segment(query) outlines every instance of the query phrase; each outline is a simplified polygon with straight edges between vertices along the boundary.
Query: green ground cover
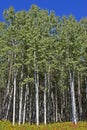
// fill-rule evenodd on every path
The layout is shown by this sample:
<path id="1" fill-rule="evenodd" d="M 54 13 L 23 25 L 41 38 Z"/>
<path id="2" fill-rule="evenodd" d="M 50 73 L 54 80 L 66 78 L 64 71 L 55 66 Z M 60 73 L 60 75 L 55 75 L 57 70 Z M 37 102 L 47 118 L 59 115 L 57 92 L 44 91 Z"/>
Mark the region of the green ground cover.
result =
<path id="1" fill-rule="evenodd" d="M 6 121 L 0 121 L 0 130 L 87 130 L 87 122 L 78 122 L 77 125 L 72 124 L 71 122 L 60 123 L 48 124 L 47 126 L 41 125 L 37 127 L 36 125 L 28 125 L 30 124 L 20 125 L 20 126 L 16 124 L 17 125 L 13 126 L 12 125 L 10 122 Z"/>

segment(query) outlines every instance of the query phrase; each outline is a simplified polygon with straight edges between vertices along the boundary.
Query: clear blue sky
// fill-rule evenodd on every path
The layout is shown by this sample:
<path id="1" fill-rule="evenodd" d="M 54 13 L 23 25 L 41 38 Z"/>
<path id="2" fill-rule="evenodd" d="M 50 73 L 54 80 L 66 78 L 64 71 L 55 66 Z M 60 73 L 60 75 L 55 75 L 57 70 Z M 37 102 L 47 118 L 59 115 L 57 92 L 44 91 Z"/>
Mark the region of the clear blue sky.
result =
<path id="1" fill-rule="evenodd" d="M 8 9 L 11 6 L 13 6 L 17 12 L 18 11 L 23 9 L 27 10 L 32 6 L 30 5 L 35 4 L 39 6 L 40 8 L 50 10 L 55 10 L 53 11 L 57 14 L 55 15 L 61 16 L 65 15 L 67 16 L 71 14 L 75 16 L 77 20 L 79 20 L 84 17 L 87 17 L 87 0 L 0 0 L 0 21 L 4 20 L 3 19 L 3 13 L 4 9 Z"/>

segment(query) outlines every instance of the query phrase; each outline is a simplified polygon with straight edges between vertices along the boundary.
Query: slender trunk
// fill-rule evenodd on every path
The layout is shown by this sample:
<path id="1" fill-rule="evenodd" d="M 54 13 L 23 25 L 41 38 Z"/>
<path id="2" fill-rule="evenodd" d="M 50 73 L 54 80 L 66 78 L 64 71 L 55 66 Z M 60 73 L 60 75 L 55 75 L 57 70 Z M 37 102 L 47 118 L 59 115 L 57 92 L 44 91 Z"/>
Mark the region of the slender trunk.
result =
<path id="1" fill-rule="evenodd" d="M 47 91 L 48 95 L 48 99 L 47 110 L 47 114 L 48 124 L 50 121 L 50 67 L 49 65 L 48 76 L 48 93 Z"/>
<path id="2" fill-rule="evenodd" d="M 69 121 L 70 120 L 69 115 L 70 117 L 69 108 L 69 101 L 68 96 L 66 91 L 65 93 L 65 121 Z M 68 90 L 67 89 L 67 91 L 68 91 Z"/>
<path id="3" fill-rule="evenodd" d="M 23 86 L 20 86 L 20 97 L 19 110 L 19 126 L 21 124 L 22 114 L 22 103 L 23 91 Z M 22 67 L 21 76 L 21 81 L 23 78 L 23 65 Z"/>
<path id="4" fill-rule="evenodd" d="M 9 59 L 10 65 L 9 70 L 8 81 L 6 91 L 4 97 L 3 105 L 2 106 L 4 107 L 6 101 L 9 94 L 10 86 L 11 75 L 12 69 L 12 61 L 13 60 Z"/>
<path id="5" fill-rule="evenodd" d="M 62 91 L 61 102 L 61 119 L 64 120 L 64 112 L 63 112 L 65 105 L 65 99 L 64 90 Z"/>
<path id="6" fill-rule="evenodd" d="M 13 99 L 13 126 L 15 123 L 15 110 L 16 98 L 16 78 L 17 74 L 18 73 L 14 72 L 14 86 Z"/>
<path id="7" fill-rule="evenodd" d="M 32 113 L 31 115 L 32 109 L 31 106 L 32 108 L 32 104 L 31 101 L 32 103 L 31 97 L 30 95 L 29 107 L 29 124 L 31 124 L 31 117 Z"/>
<path id="8" fill-rule="evenodd" d="M 87 98 L 87 77 L 85 77 L 85 81 L 86 89 L 85 88 L 86 92 L 86 100 Z"/>
<path id="9" fill-rule="evenodd" d="M 80 77 L 78 72 L 78 97 L 79 109 L 79 115 L 80 121 L 82 118 L 82 109 L 81 96 L 80 83 Z"/>
<path id="10" fill-rule="evenodd" d="M 72 121 L 76 124 L 77 123 L 76 114 L 76 109 L 75 96 L 74 83 L 74 76 L 73 71 L 70 71 L 70 84 L 71 96 L 72 110 Z"/>
<path id="11" fill-rule="evenodd" d="M 45 72 L 45 82 L 44 95 L 44 124 L 46 125 L 47 124 L 46 119 L 46 94 L 47 82 L 47 76 Z"/>
<path id="12" fill-rule="evenodd" d="M 13 90 L 13 86 L 11 92 L 12 93 L 10 93 L 8 106 L 6 114 L 6 118 L 5 118 L 7 121 L 9 111 L 11 104 L 12 96 Z"/>
<path id="13" fill-rule="evenodd" d="M 36 121 L 37 127 L 39 124 L 39 89 L 38 91 L 39 83 L 39 76 L 37 71 L 36 76 L 37 76 L 36 89 Z"/>
<path id="14" fill-rule="evenodd" d="M 57 98 L 57 89 L 55 93 L 56 95 L 55 94 L 56 98 L 56 123 L 58 120 L 58 109 Z"/>
<path id="15" fill-rule="evenodd" d="M 18 121 L 19 125 L 21 124 L 22 114 L 22 99 L 23 87 L 21 87 L 20 90 L 20 97 L 19 110 L 19 123 Z"/>
<path id="16" fill-rule="evenodd" d="M 55 106 L 54 95 L 53 90 L 51 94 L 52 100 L 52 113 L 53 111 L 52 121 L 55 122 Z"/>
<path id="17" fill-rule="evenodd" d="M 39 89 L 38 91 L 39 87 L 39 80 L 38 69 L 36 61 L 36 52 L 34 52 L 34 61 L 35 75 L 35 82 L 36 96 L 36 121 L 37 127 L 39 124 Z"/>
<path id="18" fill-rule="evenodd" d="M 27 96 L 29 93 L 28 84 L 26 84 L 26 89 L 24 102 L 23 115 L 23 124 L 25 124 L 26 111 L 26 104 Z"/>

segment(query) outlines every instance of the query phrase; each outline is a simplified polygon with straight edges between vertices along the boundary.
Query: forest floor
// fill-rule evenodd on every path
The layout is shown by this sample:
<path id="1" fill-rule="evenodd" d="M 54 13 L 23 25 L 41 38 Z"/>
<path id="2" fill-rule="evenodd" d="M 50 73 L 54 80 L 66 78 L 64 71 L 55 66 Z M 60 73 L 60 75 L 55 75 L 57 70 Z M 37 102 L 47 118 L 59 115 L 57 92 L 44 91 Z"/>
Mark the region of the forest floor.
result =
<path id="1" fill-rule="evenodd" d="M 49 124 L 45 126 L 43 125 L 39 125 L 38 127 L 35 125 L 28 125 L 30 124 L 20 125 L 20 126 L 16 124 L 17 125 L 13 126 L 12 125 L 10 122 L 6 121 L 0 121 L 0 130 L 87 130 L 87 122 L 78 122 L 77 125 L 74 125 L 74 124 L 70 122 L 58 123 Z"/>

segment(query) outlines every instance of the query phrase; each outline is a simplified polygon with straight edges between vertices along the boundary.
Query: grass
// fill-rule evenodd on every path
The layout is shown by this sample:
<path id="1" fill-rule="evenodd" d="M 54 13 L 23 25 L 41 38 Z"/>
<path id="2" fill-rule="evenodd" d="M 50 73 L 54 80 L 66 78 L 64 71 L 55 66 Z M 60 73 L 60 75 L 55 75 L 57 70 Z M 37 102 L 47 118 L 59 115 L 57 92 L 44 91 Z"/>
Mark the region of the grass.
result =
<path id="1" fill-rule="evenodd" d="M 11 126 L 13 125 L 8 121 L 0 121 L 0 130 L 87 130 L 87 122 L 78 122 L 77 125 L 72 124 L 74 123 L 69 122 L 59 123 L 49 124 L 45 126 L 46 125 L 39 125 L 38 127 L 35 125 L 28 125 L 30 124 L 20 125 L 20 126 L 16 124 L 15 126 Z"/>

